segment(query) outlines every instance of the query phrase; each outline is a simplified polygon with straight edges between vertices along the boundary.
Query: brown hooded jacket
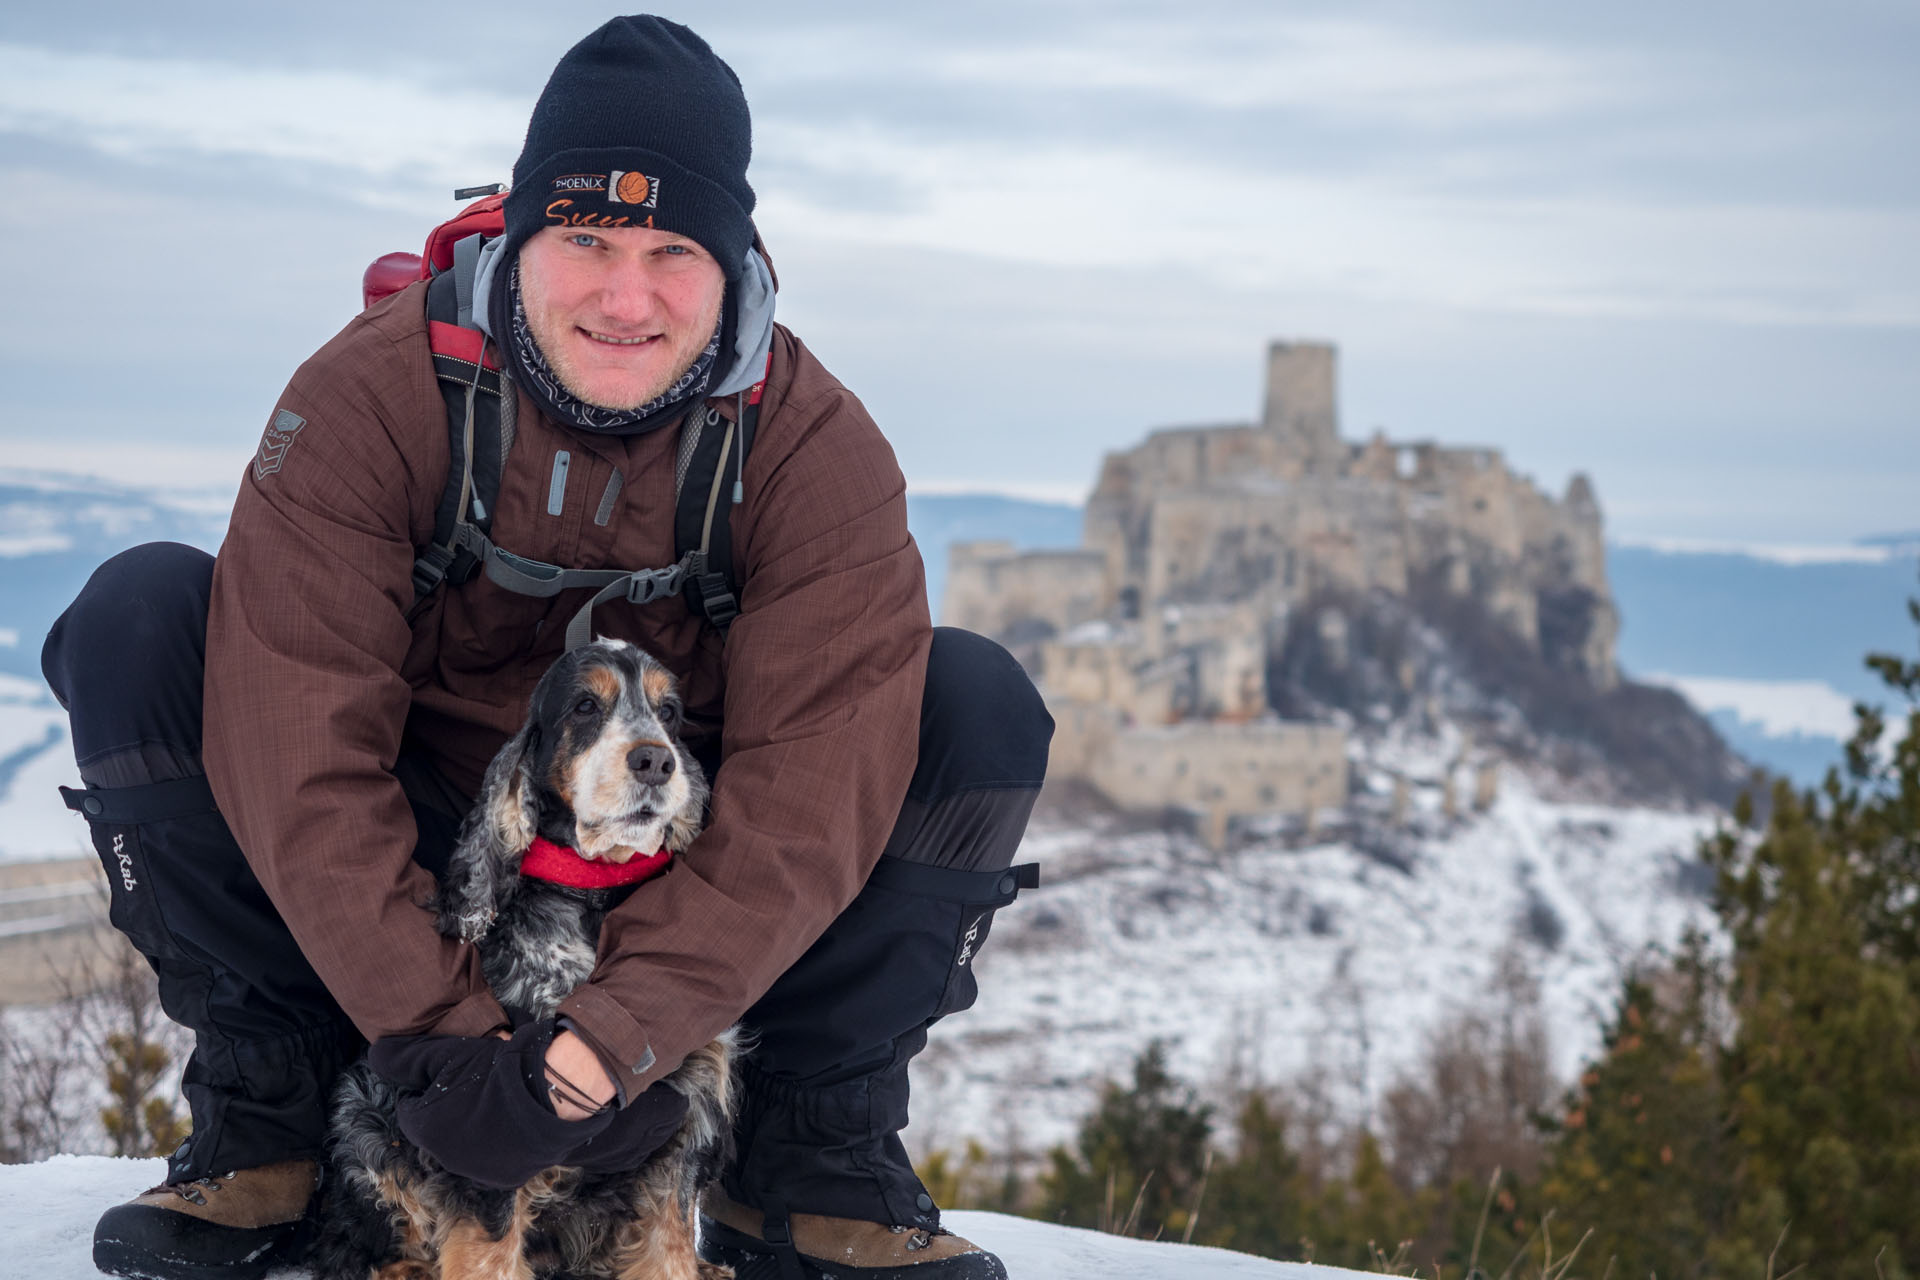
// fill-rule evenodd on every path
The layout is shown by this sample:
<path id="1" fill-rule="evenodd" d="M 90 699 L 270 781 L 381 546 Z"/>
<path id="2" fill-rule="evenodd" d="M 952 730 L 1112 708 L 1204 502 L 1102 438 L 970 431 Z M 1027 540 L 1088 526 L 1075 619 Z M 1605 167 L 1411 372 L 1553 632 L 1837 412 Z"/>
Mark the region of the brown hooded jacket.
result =
<path id="1" fill-rule="evenodd" d="M 207 645 L 205 760 L 216 797 L 251 865 L 322 979 L 363 1034 L 483 1034 L 505 1023 L 471 946 L 441 937 L 424 909 L 432 878 L 411 860 L 416 825 L 393 770 L 404 741 L 471 797 L 491 756 L 521 723 L 534 682 L 561 651 L 566 624 L 588 592 L 533 600 L 481 578 L 442 590 L 410 626 L 413 559 L 429 540 L 449 461 L 445 409 L 429 357 L 422 288 L 418 285 L 369 308 L 300 368 L 278 403 L 277 422 L 244 480 L 215 572 Z M 596 607 L 595 630 L 645 647 L 679 675 L 690 718 L 723 721 L 724 766 L 715 781 L 709 826 L 688 852 L 605 921 L 595 973 L 562 1010 L 606 1058 L 625 1067 L 628 1094 L 660 1077 L 738 1017 L 854 897 L 885 845 L 915 763 L 918 717 L 930 633 L 920 556 L 907 531 L 904 482 L 889 447 L 860 404 L 789 331 L 777 326 L 760 419 L 732 526 L 742 611 L 724 642 L 678 599 Z M 519 555 L 569 567 L 638 569 L 673 562 L 677 426 L 627 438 L 590 435 L 546 420 L 522 394 L 493 524 L 494 541 Z M 556 509 L 549 509 L 557 453 L 571 455 Z"/>

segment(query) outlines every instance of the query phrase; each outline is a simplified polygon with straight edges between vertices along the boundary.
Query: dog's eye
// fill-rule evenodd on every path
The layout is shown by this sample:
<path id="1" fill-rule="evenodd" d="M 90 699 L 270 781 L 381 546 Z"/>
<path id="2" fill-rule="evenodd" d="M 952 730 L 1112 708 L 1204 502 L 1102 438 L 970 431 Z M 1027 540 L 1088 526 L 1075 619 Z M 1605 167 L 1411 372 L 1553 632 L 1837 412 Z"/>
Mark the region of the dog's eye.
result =
<path id="1" fill-rule="evenodd" d="M 671 729 L 677 726 L 682 716 L 682 711 L 678 702 L 670 700 L 662 704 L 659 709 L 658 716 L 664 727 Z"/>
<path id="2" fill-rule="evenodd" d="M 600 710 L 599 703 L 593 698 L 587 697 L 580 700 L 572 709 L 573 715 L 585 718 L 597 715 Z"/>

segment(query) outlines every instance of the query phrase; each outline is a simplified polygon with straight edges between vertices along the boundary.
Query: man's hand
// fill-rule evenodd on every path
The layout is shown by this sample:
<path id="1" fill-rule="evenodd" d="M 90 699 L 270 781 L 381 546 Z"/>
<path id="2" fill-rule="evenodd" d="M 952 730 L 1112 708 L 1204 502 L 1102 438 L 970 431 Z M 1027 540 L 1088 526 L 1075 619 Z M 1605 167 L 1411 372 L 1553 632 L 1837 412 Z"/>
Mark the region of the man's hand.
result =
<path id="1" fill-rule="evenodd" d="M 610 1173 L 638 1168 L 685 1122 L 689 1101 L 663 1082 L 654 1085 L 617 1112 L 607 1105 L 615 1096 L 614 1084 L 587 1043 L 546 1020 L 487 1037 L 416 1036 L 382 1038 L 369 1049 L 368 1062 L 378 1074 L 406 1093 L 396 1105 L 401 1132 L 450 1171 L 487 1186 L 518 1187 L 542 1169 L 559 1165 Z M 576 1090 L 602 1111 L 565 1103 L 563 1099 Z M 566 1077 L 559 1092 L 549 1089 L 556 1076 Z"/>
<path id="2" fill-rule="evenodd" d="M 583 1120 L 598 1114 L 615 1100 L 616 1090 L 598 1055 L 581 1038 L 571 1031 L 562 1031 L 554 1039 L 545 1056 L 545 1067 L 555 1113 L 563 1120 L 574 1121 Z M 583 1101 L 592 1102 L 593 1111 L 579 1104 Z"/>
<path id="3" fill-rule="evenodd" d="M 401 1098 L 396 1107 L 401 1133 L 455 1174 L 494 1188 L 517 1187 L 545 1168 L 566 1163 L 568 1155 L 608 1129 L 615 1117 L 611 1112 L 580 1120 L 562 1120 L 552 1108 L 547 1088 L 545 1056 L 554 1039 L 555 1024 L 548 1020 L 521 1026 L 510 1038 L 430 1036 L 382 1038 L 369 1049 L 368 1062 L 379 1075 L 413 1095 Z"/>

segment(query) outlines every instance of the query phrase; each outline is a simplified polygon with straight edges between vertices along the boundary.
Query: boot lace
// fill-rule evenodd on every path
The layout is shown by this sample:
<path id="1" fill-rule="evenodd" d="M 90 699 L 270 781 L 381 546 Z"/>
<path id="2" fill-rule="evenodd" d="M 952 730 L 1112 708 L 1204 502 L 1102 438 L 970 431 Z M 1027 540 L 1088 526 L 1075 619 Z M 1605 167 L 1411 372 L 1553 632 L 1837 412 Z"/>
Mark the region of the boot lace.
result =
<path id="1" fill-rule="evenodd" d="M 234 1170 L 220 1175 L 209 1175 L 193 1180 L 163 1184 L 154 1191 L 167 1190 L 196 1205 L 204 1207 L 208 1203 L 203 1192 L 207 1190 L 217 1191 L 236 1176 Z"/>
<path id="2" fill-rule="evenodd" d="M 906 1249 L 910 1251 L 917 1251 L 929 1247 L 931 1243 L 931 1234 L 927 1229 L 921 1228 L 911 1229 L 911 1234 L 905 1244 Z M 890 1227 L 891 1232 L 896 1235 L 907 1233 L 910 1229 L 903 1225 L 895 1225 Z"/>

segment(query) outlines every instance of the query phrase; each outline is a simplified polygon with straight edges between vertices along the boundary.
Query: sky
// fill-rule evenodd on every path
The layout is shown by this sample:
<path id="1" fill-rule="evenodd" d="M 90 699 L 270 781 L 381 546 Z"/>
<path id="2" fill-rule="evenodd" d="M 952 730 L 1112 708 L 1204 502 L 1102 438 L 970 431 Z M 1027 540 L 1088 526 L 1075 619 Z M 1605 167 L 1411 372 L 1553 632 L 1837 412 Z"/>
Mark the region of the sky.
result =
<path id="1" fill-rule="evenodd" d="M 780 315 L 874 412 L 917 491 L 988 490 L 1079 501 L 1105 453 L 1167 424 L 1249 420 L 1258 413 L 1266 342 L 1305 337 L 1338 343 L 1343 433 L 1494 446 L 1553 493 L 1584 470 L 1617 537 L 1826 543 L 1920 527 L 1920 6 L 1906 0 L 1546 6 L 1526 3 L 992 1 L 962 5 L 712 3 L 664 9 L 698 29 L 740 74 L 754 113 L 756 216 L 781 276 Z M 355 314 L 362 268 L 453 213 L 452 188 L 508 178 L 532 103 L 556 59 L 610 11 L 573 3 L 279 5 L 26 0 L 0 10 L 0 463 L 231 488 L 291 370 Z"/>

